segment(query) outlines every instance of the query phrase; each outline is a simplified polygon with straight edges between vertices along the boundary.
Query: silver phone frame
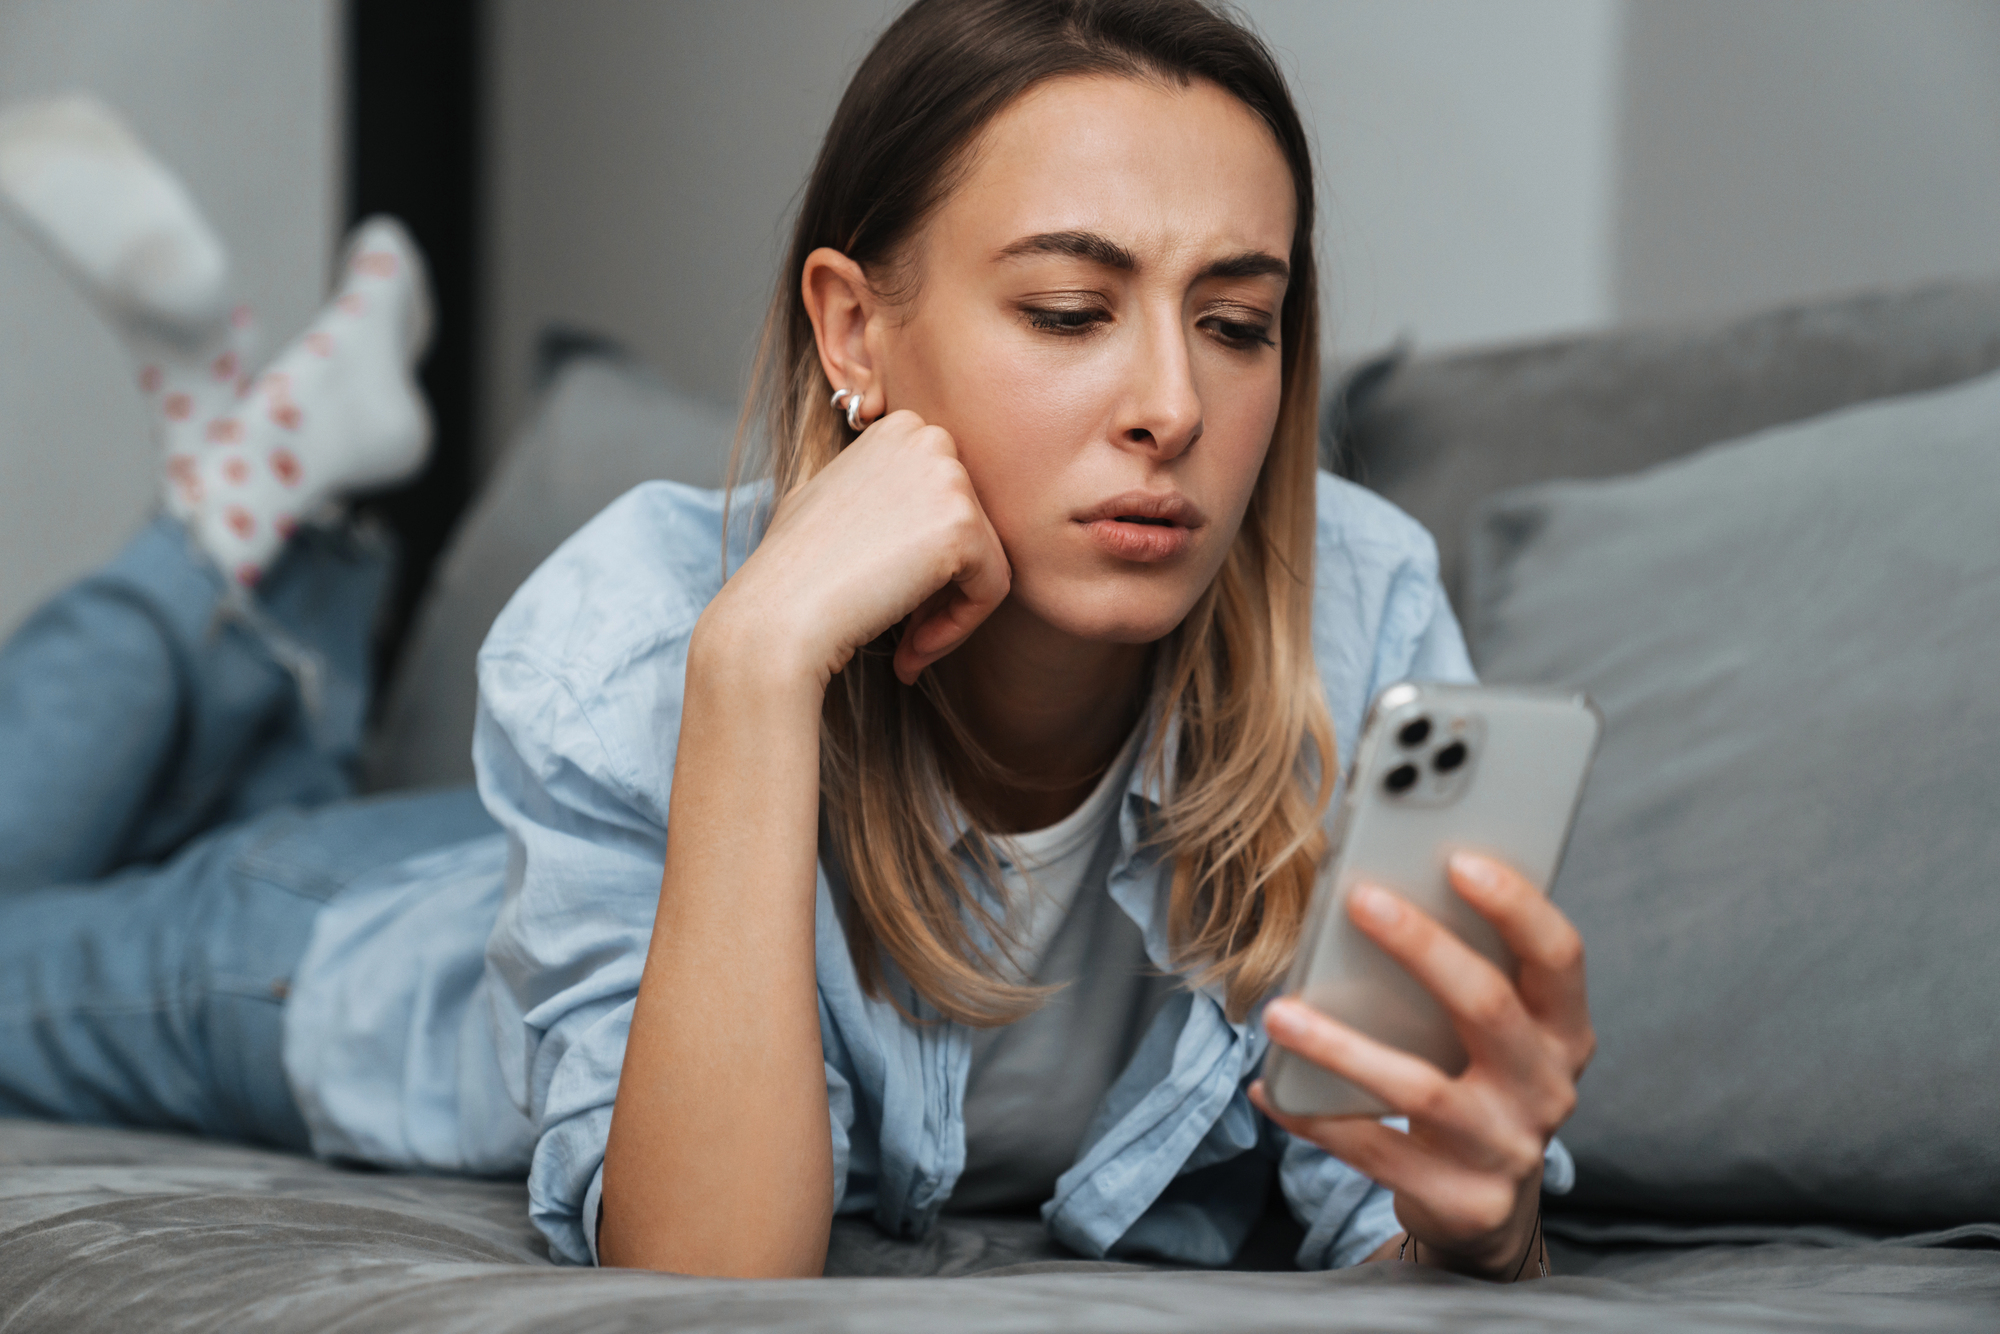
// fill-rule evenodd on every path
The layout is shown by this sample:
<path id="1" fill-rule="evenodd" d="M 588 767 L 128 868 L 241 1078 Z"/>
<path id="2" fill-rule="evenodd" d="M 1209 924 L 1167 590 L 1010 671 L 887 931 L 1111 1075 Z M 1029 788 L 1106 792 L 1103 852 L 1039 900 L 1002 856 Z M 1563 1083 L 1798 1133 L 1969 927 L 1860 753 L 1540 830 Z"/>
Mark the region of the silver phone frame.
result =
<path id="1" fill-rule="evenodd" d="M 1467 697 L 1533 702 L 1581 708 L 1594 723 L 1573 790 L 1564 809 L 1559 838 L 1546 877 L 1551 890 L 1561 869 L 1604 731 L 1604 714 L 1587 694 L 1577 689 L 1479 685 L 1471 683 L 1402 682 L 1383 689 L 1369 708 L 1335 814 L 1328 825 L 1329 849 L 1315 878 L 1313 897 L 1281 995 L 1295 998 L 1323 979 L 1314 969 L 1329 931 L 1328 915 L 1344 897 L 1339 889 L 1349 829 L 1365 803 L 1383 799 L 1376 793 L 1379 762 L 1390 720 L 1412 704 L 1465 702 Z M 1289 1114 L 1333 1116 L 1390 1114 L 1394 1111 L 1365 1091 L 1273 1045 L 1265 1058 L 1263 1077 L 1272 1105 Z M 1331 1103 L 1300 1104 L 1292 1084 L 1309 1082 L 1287 1071 L 1311 1071 L 1310 1082 L 1323 1088 L 1336 1084 L 1344 1095 Z M 1490 949 L 1482 951 L 1511 969 L 1512 957 L 1502 944 L 1498 958 Z"/>

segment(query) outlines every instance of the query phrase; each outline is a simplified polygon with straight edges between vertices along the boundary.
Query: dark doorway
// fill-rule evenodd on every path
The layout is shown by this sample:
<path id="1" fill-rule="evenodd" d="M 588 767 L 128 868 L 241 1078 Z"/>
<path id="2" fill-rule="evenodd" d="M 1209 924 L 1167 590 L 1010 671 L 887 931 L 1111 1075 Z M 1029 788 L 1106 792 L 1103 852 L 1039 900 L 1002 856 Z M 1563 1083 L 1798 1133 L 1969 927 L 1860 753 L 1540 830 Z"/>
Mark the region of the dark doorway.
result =
<path id="1" fill-rule="evenodd" d="M 479 0 L 345 0 L 347 211 L 351 222 L 376 213 L 394 214 L 409 228 L 429 261 L 436 302 L 435 334 L 421 377 L 435 420 L 435 447 L 428 467 L 416 480 L 363 504 L 398 536 L 402 557 L 397 583 L 384 617 L 376 662 L 378 685 L 392 668 L 433 565 L 471 493 L 479 381 L 481 144 L 484 4 Z"/>

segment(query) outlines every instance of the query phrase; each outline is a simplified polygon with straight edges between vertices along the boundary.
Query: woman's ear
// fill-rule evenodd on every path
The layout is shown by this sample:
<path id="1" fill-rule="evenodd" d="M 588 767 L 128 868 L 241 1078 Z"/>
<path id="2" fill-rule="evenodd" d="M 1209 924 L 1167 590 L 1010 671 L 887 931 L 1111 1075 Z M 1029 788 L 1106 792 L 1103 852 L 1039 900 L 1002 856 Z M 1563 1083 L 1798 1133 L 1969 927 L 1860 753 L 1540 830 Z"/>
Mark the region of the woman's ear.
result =
<path id="1" fill-rule="evenodd" d="M 803 302 L 812 324 L 822 367 L 832 388 L 858 390 L 862 397 L 860 416 L 871 421 L 885 412 L 875 349 L 870 346 L 870 326 L 881 306 L 860 265 L 838 250 L 822 247 L 808 254 L 801 277 Z"/>

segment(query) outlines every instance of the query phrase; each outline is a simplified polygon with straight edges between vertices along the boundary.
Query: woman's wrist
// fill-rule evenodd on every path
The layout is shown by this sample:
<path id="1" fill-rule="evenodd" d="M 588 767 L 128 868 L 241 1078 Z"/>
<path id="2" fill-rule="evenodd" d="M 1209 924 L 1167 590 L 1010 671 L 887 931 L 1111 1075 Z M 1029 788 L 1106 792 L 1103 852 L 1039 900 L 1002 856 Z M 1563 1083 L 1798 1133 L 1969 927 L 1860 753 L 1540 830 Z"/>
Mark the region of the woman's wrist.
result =
<path id="1" fill-rule="evenodd" d="M 825 653 L 815 653 L 796 624 L 785 617 L 751 605 L 739 605 L 726 588 L 702 614 L 689 641 L 688 690 L 720 685 L 733 695 L 759 698 L 773 702 L 789 699 L 799 703 L 809 702 L 816 714 L 824 695 L 826 680 Z"/>
<path id="2" fill-rule="evenodd" d="M 1547 1275 L 1546 1254 L 1538 1192 L 1533 1213 L 1527 1217 L 1525 1233 L 1518 1226 L 1510 1226 L 1505 1237 L 1494 1238 L 1490 1244 L 1474 1249 L 1445 1249 L 1420 1241 L 1413 1233 L 1405 1232 L 1396 1246 L 1396 1259 L 1403 1262 L 1423 1264 L 1450 1272 L 1497 1282 L 1510 1282 Z"/>

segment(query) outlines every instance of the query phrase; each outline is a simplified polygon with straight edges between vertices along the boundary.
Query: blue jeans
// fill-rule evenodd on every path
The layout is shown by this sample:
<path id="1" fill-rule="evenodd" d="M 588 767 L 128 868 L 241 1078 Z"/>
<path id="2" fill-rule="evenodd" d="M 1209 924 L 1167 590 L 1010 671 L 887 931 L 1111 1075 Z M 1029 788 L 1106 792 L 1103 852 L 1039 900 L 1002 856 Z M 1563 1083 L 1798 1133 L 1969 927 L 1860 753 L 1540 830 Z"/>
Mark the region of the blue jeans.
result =
<path id="1" fill-rule="evenodd" d="M 258 625 L 231 613 L 220 577 L 165 517 L 145 529 L 110 565 L 40 608 L 0 651 L 0 1115 L 175 1128 L 304 1148 L 307 1134 L 282 1071 L 283 1004 L 319 907 L 366 871 L 494 828 L 470 789 L 353 800 L 353 773 L 365 719 L 371 630 L 388 569 L 386 554 L 350 536 L 304 529 L 257 593 Z M 303 656 L 315 664 L 305 691 L 294 664 Z"/>

